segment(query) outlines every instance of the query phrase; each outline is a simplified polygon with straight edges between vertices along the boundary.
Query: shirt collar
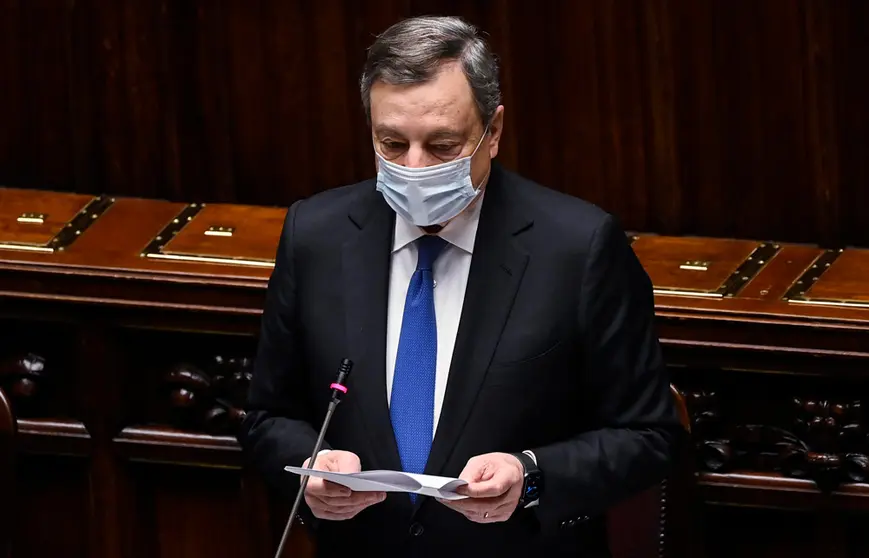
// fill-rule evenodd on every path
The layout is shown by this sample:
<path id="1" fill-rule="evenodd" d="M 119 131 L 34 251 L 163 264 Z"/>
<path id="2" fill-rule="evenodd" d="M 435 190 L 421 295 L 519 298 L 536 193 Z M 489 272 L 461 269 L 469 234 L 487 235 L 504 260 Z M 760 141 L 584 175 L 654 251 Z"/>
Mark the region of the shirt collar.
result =
<path id="1" fill-rule="evenodd" d="M 452 220 L 437 234 L 451 244 L 471 254 L 473 253 L 481 208 L 485 192 L 482 192 L 474 204 Z M 392 253 L 396 252 L 411 243 L 425 234 L 422 229 L 397 215 L 395 222 L 394 239 Z"/>

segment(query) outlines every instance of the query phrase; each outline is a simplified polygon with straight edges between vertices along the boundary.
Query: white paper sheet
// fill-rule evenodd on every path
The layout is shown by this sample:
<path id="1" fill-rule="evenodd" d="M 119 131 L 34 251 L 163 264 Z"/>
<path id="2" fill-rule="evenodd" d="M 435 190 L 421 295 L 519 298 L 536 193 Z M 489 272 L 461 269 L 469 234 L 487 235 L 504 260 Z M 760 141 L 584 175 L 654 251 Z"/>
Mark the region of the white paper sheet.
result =
<path id="1" fill-rule="evenodd" d="M 414 493 L 447 500 L 457 500 L 467 498 L 455 492 L 456 489 L 467 484 L 466 481 L 453 478 L 385 470 L 373 470 L 354 473 L 339 473 L 288 466 L 284 470 L 295 474 L 321 478 L 360 492 L 397 492 Z"/>

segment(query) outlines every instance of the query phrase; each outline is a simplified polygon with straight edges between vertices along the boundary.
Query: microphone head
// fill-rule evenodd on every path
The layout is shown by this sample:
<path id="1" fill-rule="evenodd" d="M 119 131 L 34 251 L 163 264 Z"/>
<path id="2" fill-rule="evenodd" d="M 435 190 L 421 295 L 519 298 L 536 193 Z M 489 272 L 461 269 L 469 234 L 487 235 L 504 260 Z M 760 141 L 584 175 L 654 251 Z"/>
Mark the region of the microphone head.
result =
<path id="1" fill-rule="evenodd" d="M 343 381 L 349 375 L 351 371 L 353 366 L 353 362 L 347 358 L 343 358 L 339 366 L 338 377 Z"/>

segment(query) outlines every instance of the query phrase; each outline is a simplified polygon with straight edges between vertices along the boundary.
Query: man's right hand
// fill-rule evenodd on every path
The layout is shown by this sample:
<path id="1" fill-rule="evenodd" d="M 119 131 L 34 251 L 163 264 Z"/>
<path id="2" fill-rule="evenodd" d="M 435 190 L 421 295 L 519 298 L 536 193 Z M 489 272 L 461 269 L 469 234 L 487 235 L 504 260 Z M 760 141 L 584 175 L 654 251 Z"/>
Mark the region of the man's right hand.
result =
<path id="1" fill-rule="evenodd" d="M 305 492 L 305 500 L 315 517 L 326 520 L 345 520 L 353 517 L 363 510 L 372 505 L 383 501 L 386 497 L 386 492 L 354 492 L 343 486 L 315 477 L 309 477 Z M 317 456 L 312 469 L 344 473 L 353 473 L 361 471 L 361 463 L 359 457 L 353 453 L 345 451 L 333 450 Z M 308 466 L 309 458 L 305 461 L 303 468 Z"/>

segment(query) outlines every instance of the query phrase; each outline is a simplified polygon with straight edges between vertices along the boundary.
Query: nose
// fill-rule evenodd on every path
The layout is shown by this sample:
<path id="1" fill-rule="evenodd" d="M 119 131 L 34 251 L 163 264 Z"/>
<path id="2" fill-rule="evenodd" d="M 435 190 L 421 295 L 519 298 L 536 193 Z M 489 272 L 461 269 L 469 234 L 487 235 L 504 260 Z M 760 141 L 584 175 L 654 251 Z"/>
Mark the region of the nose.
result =
<path id="1" fill-rule="evenodd" d="M 411 144 L 408 148 L 405 158 L 405 166 L 409 168 L 421 168 L 426 166 L 426 153 L 422 145 L 416 144 Z"/>

